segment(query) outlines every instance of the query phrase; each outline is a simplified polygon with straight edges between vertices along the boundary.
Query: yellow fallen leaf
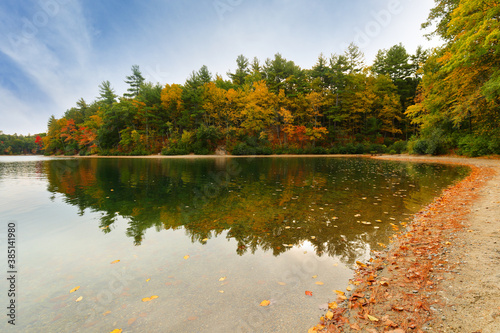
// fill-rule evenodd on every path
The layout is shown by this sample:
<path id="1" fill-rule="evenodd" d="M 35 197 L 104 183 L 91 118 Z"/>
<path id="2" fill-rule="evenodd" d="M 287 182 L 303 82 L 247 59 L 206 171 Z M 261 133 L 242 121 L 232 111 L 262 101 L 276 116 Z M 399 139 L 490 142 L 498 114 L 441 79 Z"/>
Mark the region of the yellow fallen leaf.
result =
<path id="1" fill-rule="evenodd" d="M 309 237 L 312 239 L 313 239 L 317 238 L 314 236 Z"/>
<path id="2" fill-rule="evenodd" d="M 150 297 L 151 299 L 152 300 L 157 298 L 160 296 L 154 295 Z"/>
<path id="3" fill-rule="evenodd" d="M 225 280 L 227 278 L 225 276 L 220 278 L 219 279 L 220 282 Z"/>
<path id="4" fill-rule="evenodd" d="M 345 295 L 346 294 L 342 291 L 338 290 L 333 290 L 333 292 L 334 292 L 341 296 Z"/>
<path id="5" fill-rule="evenodd" d="M 355 261 L 357 262 L 355 263 L 361 267 L 367 267 L 367 265 L 359 261 Z"/>
<path id="6" fill-rule="evenodd" d="M 76 291 L 81 287 L 79 286 L 76 287 L 70 290 L 70 293 L 72 293 Z"/>
<path id="7" fill-rule="evenodd" d="M 445 241 L 445 245 L 451 245 L 451 242 L 447 241 L 446 243 Z"/>
<path id="8" fill-rule="evenodd" d="M 330 302 L 332 303 L 328 303 L 329 310 L 330 309 L 334 309 L 338 308 L 338 304 L 335 302 Z"/>
<path id="9" fill-rule="evenodd" d="M 315 282 L 315 284 L 320 285 L 324 285 L 324 283 L 320 281 L 316 281 L 318 282 Z"/>
<path id="10" fill-rule="evenodd" d="M 115 260 L 110 263 L 113 264 L 120 262 L 120 260 Z"/>
<path id="11" fill-rule="evenodd" d="M 83 298 L 83 296 L 78 297 L 75 301 L 77 302 L 80 302 Z"/>
<path id="12" fill-rule="evenodd" d="M 151 298 L 149 297 L 145 297 L 147 298 L 142 298 L 142 302 L 146 302 L 151 301 Z"/>
<path id="13" fill-rule="evenodd" d="M 373 316 L 369 315 L 367 315 L 368 319 L 371 321 L 375 322 L 379 321 L 379 319 Z"/>
<path id="14" fill-rule="evenodd" d="M 317 275 L 313 275 L 312 278 L 317 278 Z"/>
<path id="15" fill-rule="evenodd" d="M 337 267 L 338 265 L 338 263 L 334 263 L 333 266 Z"/>
<path id="16" fill-rule="evenodd" d="M 104 316 L 105 316 L 111 313 L 111 311 L 107 310 L 109 311 L 104 312 L 103 315 Z"/>
<path id="17" fill-rule="evenodd" d="M 146 282 L 149 282 L 150 280 L 150 278 L 146 279 Z"/>
<path id="18" fill-rule="evenodd" d="M 263 300 L 260 304 L 260 306 L 264 306 L 264 307 L 269 305 L 270 303 L 270 301 L 268 300 Z"/>
<path id="19" fill-rule="evenodd" d="M 224 293 L 224 291 L 223 290 L 219 290 L 219 293 Z"/>
<path id="20" fill-rule="evenodd" d="M 348 286 L 346 289 L 347 291 L 351 291 L 352 289 L 352 288 Z"/>
<path id="21" fill-rule="evenodd" d="M 186 255 L 183 257 L 186 261 L 190 256 L 189 255 Z"/>
<path id="22" fill-rule="evenodd" d="M 114 330 L 109 333 L 121 333 L 122 331 L 122 329 L 114 329 Z"/>
<path id="23" fill-rule="evenodd" d="M 331 311 L 329 311 L 325 314 L 325 318 L 329 320 L 331 320 L 333 317 L 333 312 Z"/>
<path id="24" fill-rule="evenodd" d="M 283 282 L 277 282 L 278 284 L 283 286 L 287 284 Z"/>
<path id="25" fill-rule="evenodd" d="M 204 242 L 208 241 L 208 238 L 204 238 L 203 240 L 202 238 L 202 242 Z"/>

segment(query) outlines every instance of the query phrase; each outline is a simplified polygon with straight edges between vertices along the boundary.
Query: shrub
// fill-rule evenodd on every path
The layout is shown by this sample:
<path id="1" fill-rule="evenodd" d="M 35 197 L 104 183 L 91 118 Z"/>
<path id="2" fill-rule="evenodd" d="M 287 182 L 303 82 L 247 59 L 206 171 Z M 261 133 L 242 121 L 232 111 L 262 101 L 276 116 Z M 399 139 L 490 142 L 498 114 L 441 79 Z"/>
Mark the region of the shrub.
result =
<path id="1" fill-rule="evenodd" d="M 395 142 L 388 148 L 396 153 L 393 154 L 400 154 L 407 151 L 408 143 L 405 141 L 400 140 L 400 141 Z"/>
<path id="2" fill-rule="evenodd" d="M 495 139 L 491 141 L 484 137 L 476 137 L 472 135 L 468 135 L 461 138 L 458 143 L 458 154 L 473 157 L 481 156 L 490 154 L 495 152 L 490 147 L 495 148 Z"/>

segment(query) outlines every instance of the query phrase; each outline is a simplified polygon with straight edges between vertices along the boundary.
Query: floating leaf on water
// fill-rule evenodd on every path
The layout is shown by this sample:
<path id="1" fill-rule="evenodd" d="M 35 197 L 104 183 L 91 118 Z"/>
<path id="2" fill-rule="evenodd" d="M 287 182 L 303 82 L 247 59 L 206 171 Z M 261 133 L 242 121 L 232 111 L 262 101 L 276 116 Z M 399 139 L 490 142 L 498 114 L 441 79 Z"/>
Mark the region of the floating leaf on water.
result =
<path id="1" fill-rule="evenodd" d="M 375 220 L 375 222 L 381 223 L 383 221 L 381 220 Z"/>
<path id="2" fill-rule="evenodd" d="M 114 329 L 114 330 L 109 333 L 121 333 L 122 331 L 122 329 Z"/>
<path id="3" fill-rule="evenodd" d="M 83 298 L 83 296 L 78 297 L 75 301 L 77 302 L 80 302 Z"/>
<path id="4" fill-rule="evenodd" d="M 76 291 L 81 287 L 79 286 L 76 287 L 72 289 L 71 289 L 69 293 L 72 293 Z"/>
<path id="5" fill-rule="evenodd" d="M 314 294 L 310 291 L 305 291 L 305 295 L 310 296 L 312 296 Z"/>
<path id="6" fill-rule="evenodd" d="M 219 278 L 220 283 L 221 282 L 225 280 L 226 279 L 225 275 L 224 277 Z"/>
<path id="7" fill-rule="evenodd" d="M 313 239 L 317 238 L 314 236 L 309 237 L 312 239 Z"/>
<path id="8" fill-rule="evenodd" d="M 259 305 L 264 307 L 269 305 L 270 303 L 270 301 L 268 300 L 264 300 L 260 303 L 261 304 Z"/>
<path id="9" fill-rule="evenodd" d="M 120 260 L 115 260 L 110 263 L 113 264 L 120 262 Z"/>
<path id="10" fill-rule="evenodd" d="M 320 285 L 324 285 L 324 283 L 320 281 L 316 281 L 318 282 L 315 282 L 315 284 Z"/>
<path id="11" fill-rule="evenodd" d="M 189 255 L 186 255 L 183 257 L 186 261 L 190 256 Z"/>

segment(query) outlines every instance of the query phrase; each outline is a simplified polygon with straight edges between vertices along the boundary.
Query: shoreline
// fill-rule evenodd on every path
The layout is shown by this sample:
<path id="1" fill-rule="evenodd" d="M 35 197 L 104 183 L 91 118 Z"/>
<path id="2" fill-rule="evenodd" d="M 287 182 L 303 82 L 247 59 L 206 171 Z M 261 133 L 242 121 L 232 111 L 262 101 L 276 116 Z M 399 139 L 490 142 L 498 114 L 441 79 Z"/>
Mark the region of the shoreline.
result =
<path id="1" fill-rule="evenodd" d="M 391 332 L 395 333 L 414 332 L 470 332 L 497 333 L 500 326 L 500 288 L 498 284 L 500 275 L 500 160 L 492 158 L 430 157 L 399 155 L 385 155 L 371 158 L 387 160 L 467 165 L 472 168 L 471 174 L 461 181 L 447 189 L 430 204 L 417 213 L 404 231 L 394 236 L 394 240 L 387 251 L 374 254 L 370 263 L 359 265 L 351 282 L 353 290 L 345 297 L 339 297 L 338 304 L 333 304 L 317 326 L 311 328 L 308 332 Z"/>

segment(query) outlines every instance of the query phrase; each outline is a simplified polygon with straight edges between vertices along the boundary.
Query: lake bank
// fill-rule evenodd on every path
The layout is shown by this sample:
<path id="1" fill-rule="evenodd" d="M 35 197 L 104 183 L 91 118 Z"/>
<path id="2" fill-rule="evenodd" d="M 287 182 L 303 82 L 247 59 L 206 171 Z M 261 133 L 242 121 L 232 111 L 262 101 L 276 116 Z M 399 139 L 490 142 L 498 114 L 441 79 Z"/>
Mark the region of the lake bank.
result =
<path id="1" fill-rule="evenodd" d="M 409 331 L 456 332 L 495 332 L 500 325 L 500 289 L 497 283 L 500 273 L 498 264 L 500 248 L 500 161 L 496 159 L 475 159 L 444 157 L 383 156 L 375 158 L 406 161 L 462 164 L 472 166 L 472 172 L 467 178 L 447 190 L 417 214 L 406 232 L 396 237 L 388 252 L 376 254 L 366 267 L 360 266 L 352 282 L 354 290 L 348 295 L 348 300 L 327 314 L 334 319 L 321 322 L 326 326 L 322 331 L 337 332 L 341 326 L 344 332 L 356 332 L 363 329 L 369 332 L 391 331 L 396 333 Z M 318 331 L 322 328 L 321 324 L 309 331 Z"/>

